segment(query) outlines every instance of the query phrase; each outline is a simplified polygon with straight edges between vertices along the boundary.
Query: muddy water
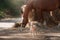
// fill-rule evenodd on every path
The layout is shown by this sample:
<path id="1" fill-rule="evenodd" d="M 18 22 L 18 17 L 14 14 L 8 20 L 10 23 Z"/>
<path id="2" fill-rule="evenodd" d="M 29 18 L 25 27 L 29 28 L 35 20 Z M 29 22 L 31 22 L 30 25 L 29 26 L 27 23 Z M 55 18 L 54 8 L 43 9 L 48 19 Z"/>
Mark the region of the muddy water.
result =
<path id="1" fill-rule="evenodd" d="M 57 36 L 57 35 L 60 35 L 60 33 L 39 33 L 33 37 L 33 35 L 31 35 L 31 33 L 28 32 L 27 34 L 26 32 L 22 32 L 17 29 L 4 29 L 4 30 L 0 30 L 0 40 L 60 40 L 60 36 Z M 56 34 L 58 34 L 56 35 Z"/>
<path id="2" fill-rule="evenodd" d="M 13 29 L 12 26 L 16 23 L 14 22 L 10 22 L 12 21 L 8 22 L 0 22 L 0 28 L 3 28 L 1 29 L 0 30 L 0 40 L 60 40 L 60 29 L 56 27 L 53 28 L 41 27 L 39 33 L 38 31 L 36 35 L 31 35 L 33 34 L 28 31 L 30 30 L 26 28 L 21 31 L 20 29 L 22 28 Z"/>

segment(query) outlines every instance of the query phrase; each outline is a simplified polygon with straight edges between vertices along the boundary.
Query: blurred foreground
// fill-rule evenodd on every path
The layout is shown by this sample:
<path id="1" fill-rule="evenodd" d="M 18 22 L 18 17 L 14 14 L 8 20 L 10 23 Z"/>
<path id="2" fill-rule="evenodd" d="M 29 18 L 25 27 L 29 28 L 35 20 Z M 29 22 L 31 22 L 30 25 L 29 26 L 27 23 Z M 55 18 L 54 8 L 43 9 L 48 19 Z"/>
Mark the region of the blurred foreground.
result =
<path id="1" fill-rule="evenodd" d="M 25 28 L 21 31 L 22 28 L 21 27 L 17 28 L 15 28 L 13 27 L 16 22 L 21 22 L 21 18 L 14 18 L 10 19 L 8 18 L 9 19 L 4 19 L 0 20 L 0 40 L 60 40 L 60 28 L 58 27 L 49 28 L 45 26 L 44 27 L 40 27 L 40 30 L 36 32 L 38 33 L 36 35 L 32 35 L 32 34 L 29 30 L 28 28 Z M 34 34 L 35 34 L 35 33 L 34 32 Z"/>
<path id="2" fill-rule="evenodd" d="M 31 33 L 26 29 L 22 30 L 24 31 L 19 30 L 19 27 L 18 29 L 14 28 L 11 28 L 7 29 L 0 29 L 0 40 L 60 40 L 60 33 L 55 31 L 56 32 L 51 32 L 52 30 L 49 31 L 41 29 L 41 32 L 39 32 L 35 35 L 31 35 L 33 34 Z M 26 32 L 26 30 L 27 30 L 27 31 Z"/>

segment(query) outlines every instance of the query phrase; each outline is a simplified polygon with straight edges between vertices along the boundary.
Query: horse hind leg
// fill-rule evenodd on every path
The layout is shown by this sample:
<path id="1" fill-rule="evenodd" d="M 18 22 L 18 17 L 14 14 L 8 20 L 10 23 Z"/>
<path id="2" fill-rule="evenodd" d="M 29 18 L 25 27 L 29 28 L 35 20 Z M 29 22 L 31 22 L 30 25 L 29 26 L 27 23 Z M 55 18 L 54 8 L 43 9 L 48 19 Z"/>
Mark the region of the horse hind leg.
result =
<path id="1" fill-rule="evenodd" d="M 56 25 L 58 25 L 58 21 L 57 23 L 55 19 L 53 16 L 53 12 L 54 11 L 50 11 L 50 14 L 52 14 L 52 15 L 50 15 L 52 17 L 49 18 L 52 23 L 51 24 L 55 26 Z"/>
<path id="2" fill-rule="evenodd" d="M 45 15 L 46 25 L 50 27 L 57 25 L 58 25 L 58 22 L 56 22 L 52 15 L 52 12 L 47 12 L 49 13 L 45 13 Z"/>

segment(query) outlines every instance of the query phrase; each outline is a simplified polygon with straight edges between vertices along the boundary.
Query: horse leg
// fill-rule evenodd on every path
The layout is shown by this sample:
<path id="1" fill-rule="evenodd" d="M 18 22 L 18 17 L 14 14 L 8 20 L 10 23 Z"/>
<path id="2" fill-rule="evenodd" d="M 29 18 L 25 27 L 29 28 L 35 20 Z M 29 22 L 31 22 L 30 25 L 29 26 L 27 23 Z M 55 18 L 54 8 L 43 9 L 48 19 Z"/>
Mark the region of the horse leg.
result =
<path id="1" fill-rule="evenodd" d="M 34 16 L 34 21 L 40 22 L 42 25 L 44 20 L 43 17 L 43 13 L 41 12 L 44 12 L 40 10 L 36 10 Z"/>
<path id="2" fill-rule="evenodd" d="M 53 14 L 53 18 L 55 18 L 55 19 L 58 23 L 58 29 L 60 26 L 60 9 L 58 9 L 54 11 Z"/>
<path id="3" fill-rule="evenodd" d="M 59 22 L 60 20 L 60 10 L 58 9 L 54 11 L 53 12 L 52 14 L 56 21 Z"/>
<path id="4" fill-rule="evenodd" d="M 46 12 L 46 18 L 45 18 L 47 26 L 51 27 L 59 24 L 55 21 L 55 19 L 49 14 L 51 13 L 52 15 L 52 12 L 48 12 L 47 14 Z"/>

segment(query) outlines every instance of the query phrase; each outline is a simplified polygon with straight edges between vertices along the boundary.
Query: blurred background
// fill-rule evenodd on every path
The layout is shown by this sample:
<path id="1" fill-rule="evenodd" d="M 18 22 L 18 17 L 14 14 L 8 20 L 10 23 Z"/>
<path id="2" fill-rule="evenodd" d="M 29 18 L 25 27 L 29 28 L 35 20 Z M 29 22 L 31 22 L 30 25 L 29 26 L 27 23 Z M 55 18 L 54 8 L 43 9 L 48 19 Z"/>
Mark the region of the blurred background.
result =
<path id="1" fill-rule="evenodd" d="M 15 22 L 17 22 L 17 21 L 20 22 L 21 21 L 21 6 L 26 3 L 27 0 L 0 0 L 0 27 L 7 27 L 7 26 L 9 27 L 9 26 L 12 26 L 12 24 L 14 24 Z M 10 25 L 8 26 L 8 25 Z M 7 23 L 8 22 L 8 23 Z"/>
<path id="2" fill-rule="evenodd" d="M 21 22 L 21 6 L 24 5 L 28 0 L 0 0 L 0 40 L 60 40 L 60 34 L 56 34 L 56 33 L 60 32 L 60 26 L 58 27 L 58 29 L 55 26 L 54 29 L 53 28 L 51 29 L 51 28 L 45 28 L 45 27 L 44 28 L 42 27 L 40 28 L 41 29 L 40 32 L 42 32 L 44 34 L 44 31 L 45 33 L 51 33 L 51 32 L 54 32 L 52 33 L 53 36 L 52 37 L 51 36 L 41 36 L 41 34 L 37 36 L 35 36 L 35 38 L 33 37 L 34 35 L 28 33 L 27 35 L 26 31 L 29 31 L 25 29 L 22 31 L 19 30 L 23 28 L 18 28 L 18 29 L 13 28 L 16 22 L 19 22 L 20 23 Z M 60 11 L 58 11 L 59 9 L 58 9 L 54 11 L 55 14 L 53 15 L 53 18 L 55 18 L 55 20 L 59 21 L 60 22 Z M 50 34 L 47 34 L 47 35 L 50 35 Z M 59 30 L 58 32 L 57 30 Z M 9 28 L 11 28 L 9 29 Z M 48 29 L 46 30 L 46 29 Z M 56 35 L 58 35 L 56 36 Z M 48 16 L 47 16 L 48 17 Z M 59 25 L 60 25 L 60 24 Z M 54 37 L 55 36 L 55 37 Z"/>
<path id="3" fill-rule="evenodd" d="M 25 2 L 25 0 L 0 0 L 0 19 L 5 18 L 11 18 L 16 17 L 20 17 L 21 12 L 21 8 L 20 8 Z"/>

